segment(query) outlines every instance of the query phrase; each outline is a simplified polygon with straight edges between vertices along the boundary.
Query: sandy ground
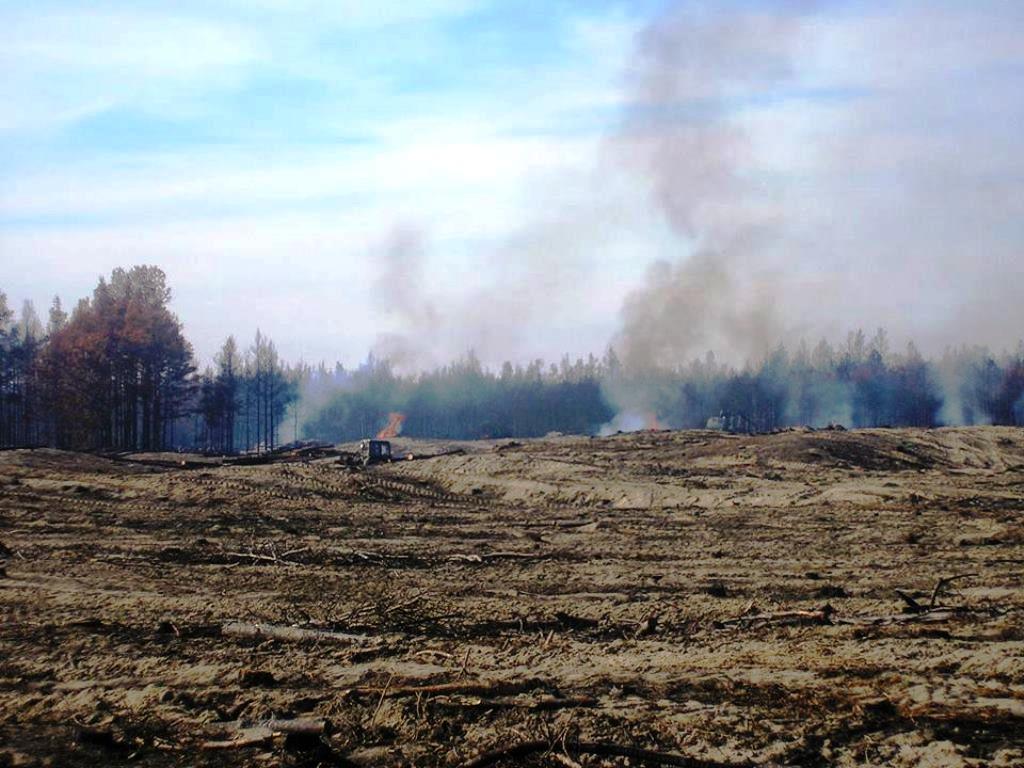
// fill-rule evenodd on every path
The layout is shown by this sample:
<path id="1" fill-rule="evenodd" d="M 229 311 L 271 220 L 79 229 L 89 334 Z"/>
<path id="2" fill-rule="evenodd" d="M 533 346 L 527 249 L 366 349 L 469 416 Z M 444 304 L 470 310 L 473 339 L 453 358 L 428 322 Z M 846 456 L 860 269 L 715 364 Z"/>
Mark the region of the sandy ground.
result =
<path id="1" fill-rule="evenodd" d="M 492 764 L 584 766 L 658 764 L 653 756 L 613 757 L 614 748 L 652 749 L 671 765 L 1024 766 L 1024 430 L 978 428 L 925 431 L 793 432 L 754 437 L 688 431 L 461 445 L 466 453 L 353 471 L 329 459 L 307 463 L 174 469 L 43 450 L 0 452 L 0 654 L 0 765 L 463 765 L 481 752 L 533 741 L 544 746 Z M 323 735 L 283 734 L 270 718 L 325 722 Z M 397 441 L 396 452 L 425 455 L 455 446 Z M 287 638 L 237 636 L 255 624 L 283 630 Z"/>

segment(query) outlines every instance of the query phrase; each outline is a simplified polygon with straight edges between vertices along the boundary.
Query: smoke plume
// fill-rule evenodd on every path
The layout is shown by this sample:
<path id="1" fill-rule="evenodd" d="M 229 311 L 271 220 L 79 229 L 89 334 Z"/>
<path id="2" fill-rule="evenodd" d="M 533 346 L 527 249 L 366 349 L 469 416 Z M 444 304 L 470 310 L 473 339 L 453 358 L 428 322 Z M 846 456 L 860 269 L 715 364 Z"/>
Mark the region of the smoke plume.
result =
<path id="1" fill-rule="evenodd" d="M 997 74 L 1020 60 L 1019 40 L 1009 33 L 1024 16 L 1018 5 L 1000 3 L 993 13 L 955 5 L 902 4 L 846 13 L 800 1 L 768 4 L 673 2 L 640 32 L 623 82 L 625 107 L 616 128 L 605 140 L 599 161 L 582 179 L 547 179 L 528 190 L 540 203 L 480 267 L 494 279 L 443 302 L 421 291 L 421 273 L 409 266 L 423 254 L 422 237 L 395 249 L 398 270 L 413 287 L 397 310 L 400 332 L 382 339 L 377 350 L 409 370 L 475 348 L 486 361 L 535 358 L 539 332 L 547 342 L 587 306 L 607 306 L 591 279 L 602 243 L 631 234 L 623 212 L 631 206 L 655 212 L 671 234 L 667 248 L 648 228 L 630 255 L 651 265 L 632 291 L 620 286 L 619 326 L 609 340 L 632 380 L 605 383 L 605 394 L 616 410 L 643 418 L 665 396 L 664 372 L 682 369 L 713 351 L 717 361 L 756 368 L 784 341 L 792 352 L 802 339 L 841 339 L 848 329 L 889 327 L 900 344 L 915 338 L 934 360 L 948 346 L 985 342 L 1005 351 L 1017 341 L 1024 318 L 1020 222 L 1024 165 L 1013 126 L 1024 120 L 1024 99 L 1015 79 Z M 970 366 L 940 375 L 949 423 L 963 420 L 964 374 Z M 837 387 L 833 413 L 851 411 Z M 399 296 L 390 277 L 381 283 L 393 301 Z M 629 178 L 634 186 L 620 187 L 608 180 Z M 624 187 L 634 198 L 621 206 Z"/>
<path id="2" fill-rule="evenodd" d="M 397 369 L 418 370 L 437 363 L 433 358 L 435 343 L 441 322 L 441 316 L 429 295 L 423 288 L 425 280 L 426 234 L 419 228 L 410 224 L 399 224 L 391 231 L 381 246 L 370 255 L 378 260 L 380 271 L 373 287 L 373 298 L 382 315 L 388 315 L 399 330 L 379 333 L 373 350 L 374 356 L 390 361 Z M 366 318 L 367 322 L 376 323 L 377 318 Z"/>
<path id="3" fill-rule="evenodd" d="M 754 98 L 764 89 L 777 88 L 792 75 L 791 50 L 798 37 L 800 18 L 749 12 L 706 15 L 687 4 L 660 17 L 638 37 L 635 62 L 630 74 L 631 105 L 619 134 L 612 139 L 611 156 L 647 180 L 655 201 L 678 238 L 679 256 L 673 261 L 659 261 L 649 268 L 645 282 L 626 297 L 621 312 L 621 326 L 612 343 L 636 379 L 625 386 L 609 381 L 605 393 L 620 411 L 651 411 L 659 397 L 650 373 L 657 369 L 675 369 L 712 349 L 739 361 L 763 356 L 781 336 L 783 321 L 774 304 L 773 279 L 764 254 L 783 237 L 781 212 L 765 182 L 745 171 L 752 151 L 748 136 L 731 114 L 738 101 Z"/>

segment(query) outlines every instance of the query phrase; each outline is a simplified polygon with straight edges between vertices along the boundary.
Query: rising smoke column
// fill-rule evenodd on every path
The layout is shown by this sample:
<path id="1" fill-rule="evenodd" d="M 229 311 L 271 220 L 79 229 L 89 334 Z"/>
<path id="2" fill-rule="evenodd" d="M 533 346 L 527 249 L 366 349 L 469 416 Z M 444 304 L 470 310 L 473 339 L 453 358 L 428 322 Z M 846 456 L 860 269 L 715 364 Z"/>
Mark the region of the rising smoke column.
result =
<path id="1" fill-rule="evenodd" d="M 580 288 L 592 270 L 588 261 L 604 241 L 623 235 L 615 229 L 619 204 L 608 180 L 621 174 L 644 180 L 659 209 L 679 239 L 679 259 L 653 264 L 643 285 L 627 297 L 621 310 L 622 328 L 611 342 L 630 370 L 677 366 L 710 349 L 737 359 L 763 354 L 778 339 L 779 325 L 760 258 L 762 248 L 778 238 L 779 205 L 747 171 L 752 150 L 746 132 L 732 117 L 736 104 L 785 83 L 792 74 L 791 54 L 802 23 L 800 15 L 729 10 L 722 4 L 679 3 L 659 17 L 638 35 L 632 67 L 627 75 L 627 107 L 618 130 L 608 138 L 605 160 L 591 169 L 592 183 L 581 184 L 579 179 L 551 179 L 530 194 L 550 197 L 543 212 L 522 222 L 497 249 L 486 270 L 498 276 L 492 283 L 443 302 L 424 294 L 425 235 L 422 228 L 396 227 L 383 247 L 376 299 L 396 321 L 394 333 L 382 334 L 373 350 L 400 370 L 415 371 L 472 348 L 490 360 L 531 356 L 534 339 L 522 338 L 522 329 L 540 324 L 558 312 L 571 317 L 572 305 L 588 298 Z"/>
<path id="2" fill-rule="evenodd" d="M 630 381 L 611 381 L 605 386 L 607 397 L 622 414 L 656 410 L 660 394 L 656 370 L 675 369 L 712 350 L 741 362 L 764 354 L 782 337 L 782 317 L 773 305 L 775 280 L 763 255 L 782 239 L 782 208 L 762 179 L 749 172 L 752 149 L 748 136 L 734 116 L 737 107 L 785 84 L 793 76 L 792 53 L 798 42 L 802 21 L 798 14 L 726 10 L 720 5 L 677 4 L 639 34 L 629 81 L 632 99 L 619 132 L 611 142 L 611 156 L 645 180 L 657 205 L 678 238 L 679 257 L 653 263 L 642 285 L 627 295 L 621 309 L 621 326 L 611 343 L 623 359 Z"/>
<path id="3" fill-rule="evenodd" d="M 399 370 L 414 371 L 424 369 L 437 362 L 434 355 L 443 318 L 435 303 L 424 289 L 425 273 L 426 236 L 421 228 L 407 223 L 395 225 L 379 247 L 369 255 L 378 262 L 380 269 L 372 291 L 377 315 L 362 320 L 377 325 L 385 318 L 391 319 L 399 330 L 378 333 L 373 352 L 380 359 L 387 360 Z"/>
<path id="4" fill-rule="evenodd" d="M 665 253 L 660 231 L 616 218 L 615 211 L 649 202 L 671 229 L 678 252 L 652 265 L 643 281 L 621 304 L 619 330 L 609 339 L 633 379 L 605 387 L 611 404 L 639 420 L 679 389 L 668 376 L 639 374 L 676 369 L 712 351 L 732 365 L 766 358 L 784 337 L 792 351 L 800 337 L 841 339 L 848 329 L 887 327 L 898 340 L 919 339 L 928 355 L 960 342 L 1013 343 L 1020 337 L 1022 268 L 1021 233 L 1024 167 L 1015 130 L 1024 115 L 1024 91 L 1006 69 L 1020 66 L 1021 4 L 875 4 L 833 13 L 833 6 L 794 2 L 755 4 L 736 2 L 676 2 L 639 33 L 626 79 L 626 109 L 583 193 L 574 199 L 563 180 L 534 186 L 549 197 L 537 222 L 524 220 L 480 267 L 485 285 L 442 300 L 425 298 L 416 284 L 411 311 L 400 310 L 402 332 L 378 344 L 378 354 L 407 362 L 398 367 L 412 371 L 474 348 L 486 361 L 528 359 L 542 332 L 549 340 L 553 307 L 569 318 L 610 295 L 579 290 L 599 258 L 600 242 L 632 227 L 642 235 L 642 253 Z M 648 196 L 632 195 L 627 206 L 609 195 L 608 177 L 640 180 Z M 951 404 L 962 385 L 954 375 L 943 379 Z M 848 410 L 837 388 L 833 412 Z"/>
<path id="5" fill-rule="evenodd" d="M 621 162 L 647 179 L 655 200 L 680 240 L 680 257 L 673 262 L 661 261 L 650 267 L 644 284 L 627 297 L 622 308 L 622 326 L 613 343 L 629 368 L 676 367 L 713 348 L 741 358 L 766 351 L 780 334 L 780 321 L 773 309 L 762 253 L 779 239 L 782 222 L 781 208 L 763 182 L 749 174 L 751 147 L 748 137 L 733 116 L 736 107 L 784 84 L 793 75 L 792 50 L 799 39 L 800 15 L 736 11 L 685 4 L 670 10 L 640 34 L 631 78 L 632 102 L 612 151 Z"/>

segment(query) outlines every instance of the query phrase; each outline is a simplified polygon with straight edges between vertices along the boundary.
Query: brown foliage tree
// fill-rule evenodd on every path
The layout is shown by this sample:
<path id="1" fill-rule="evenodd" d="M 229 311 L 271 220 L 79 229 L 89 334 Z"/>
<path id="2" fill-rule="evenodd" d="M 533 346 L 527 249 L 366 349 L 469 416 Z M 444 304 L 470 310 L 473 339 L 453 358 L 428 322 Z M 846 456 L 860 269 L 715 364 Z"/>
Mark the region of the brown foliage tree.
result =
<path id="1" fill-rule="evenodd" d="M 91 299 L 80 302 L 69 321 L 52 334 L 40 361 L 40 374 L 53 424 L 52 443 L 69 448 L 109 448 L 125 450 L 156 450 L 170 442 L 169 431 L 189 393 L 191 375 L 194 370 L 191 346 L 183 336 L 180 321 L 168 308 L 171 295 L 163 271 L 153 266 L 137 266 L 128 270 L 116 269 L 108 282 L 102 278 Z"/>

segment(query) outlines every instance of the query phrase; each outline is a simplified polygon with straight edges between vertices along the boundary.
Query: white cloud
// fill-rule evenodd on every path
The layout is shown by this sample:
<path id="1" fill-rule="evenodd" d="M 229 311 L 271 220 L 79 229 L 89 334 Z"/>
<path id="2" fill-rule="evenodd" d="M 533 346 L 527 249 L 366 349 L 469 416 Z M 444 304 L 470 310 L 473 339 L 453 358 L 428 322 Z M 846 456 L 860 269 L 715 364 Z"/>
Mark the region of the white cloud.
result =
<path id="1" fill-rule="evenodd" d="M 0 216 L 9 218 L 106 216 L 129 217 L 171 212 L 182 216 L 203 215 L 203 210 L 243 209 L 270 204 L 289 206 L 335 201 L 342 206 L 378 206 L 400 208 L 414 202 L 428 211 L 436 202 L 472 194 L 479 201 L 501 201 L 519 193 L 530 174 L 582 165 L 594 146 L 592 140 L 530 137 L 512 138 L 465 130 L 467 126 L 417 123 L 396 125 L 382 132 L 390 139 L 380 144 L 323 150 L 285 150 L 265 156 L 249 152 L 204 150 L 138 158 L 103 158 L 104 162 L 87 162 L 17 176 L 0 189 Z"/>
<path id="2" fill-rule="evenodd" d="M 0 32 L 0 67 L 5 74 L 0 86 L 0 134 L 57 128 L 88 115 L 125 104 L 152 111 L 178 114 L 189 109 L 194 96 L 237 82 L 246 69 L 262 56 L 257 38 L 252 31 L 230 22 L 178 15 L 137 12 L 43 10 L 32 7 L 4 17 Z"/>

